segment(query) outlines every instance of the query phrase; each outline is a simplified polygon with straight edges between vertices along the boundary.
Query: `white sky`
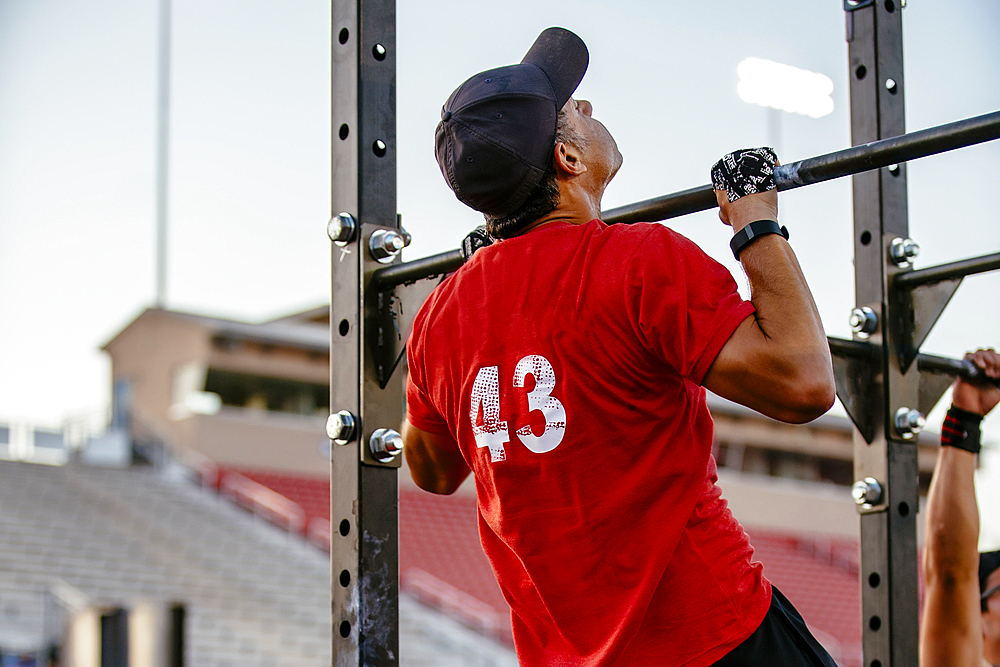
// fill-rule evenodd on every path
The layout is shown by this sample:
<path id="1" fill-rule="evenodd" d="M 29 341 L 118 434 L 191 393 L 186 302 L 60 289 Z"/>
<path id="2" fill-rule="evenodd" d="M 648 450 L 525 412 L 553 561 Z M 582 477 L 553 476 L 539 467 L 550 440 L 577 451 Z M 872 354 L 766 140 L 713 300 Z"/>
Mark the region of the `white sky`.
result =
<path id="1" fill-rule="evenodd" d="M 104 410 L 109 395 L 110 365 L 98 348 L 154 300 L 156 0 L 0 0 L 0 418 L 47 424 Z M 785 163 L 849 146 L 845 16 L 839 0 L 701 3 L 652 0 L 511 0 L 502 6 L 480 0 L 398 2 L 397 78 L 399 209 L 415 241 L 405 256 L 413 258 L 452 249 L 479 218 L 456 201 L 441 179 L 433 155 L 433 133 L 443 101 L 457 84 L 476 71 L 518 61 L 541 29 L 560 24 L 582 35 L 591 52 L 591 65 L 577 96 L 589 99 L 618 142 L 626 163 L 606 195 L 605 208 L 704 184 L 711 164 L 730 149 L 767 143 L 767 111 L 738 99 L 736 65 L 751 55 L 826 74 L 834 81 L 834 113 L 819 119 L 783 114 L 780 154 Z M 259 0 L 174 0 L 168 307 L 256 320 L 324 303 L 329 295 L 330 133 L 329 3 L 312 0 L 276 3 Z M 904 11 L 906 126 L 913 130 L 1000 110 L 1000 4 L 991 0 L 911 1 Z M 917 267 L 1000 251 L 1000 220 L 991 200 L 1000 189 L 1000 141 L 909 164 L 910 230 L 923 249 Z M 846 337 L 853 298 L 850 180 L 844 179 L 782 194 L 780 212 L 817 299 L 828 333 Z M 979 345 L 1000 345 L 999 273 L 967 278 L 923 349 L 953 357 Z M 728 233 L 710 211 L 670 223 L 739 274 L 727 247 Z M 1000 418 L 986 424 L 987 440 L 1000 441 Z M 1000 488 L 1000 461 L 996 461 L 987 487 Z M 1000 527 L 989 527 L 983 539 L 1000 545 Z"/>

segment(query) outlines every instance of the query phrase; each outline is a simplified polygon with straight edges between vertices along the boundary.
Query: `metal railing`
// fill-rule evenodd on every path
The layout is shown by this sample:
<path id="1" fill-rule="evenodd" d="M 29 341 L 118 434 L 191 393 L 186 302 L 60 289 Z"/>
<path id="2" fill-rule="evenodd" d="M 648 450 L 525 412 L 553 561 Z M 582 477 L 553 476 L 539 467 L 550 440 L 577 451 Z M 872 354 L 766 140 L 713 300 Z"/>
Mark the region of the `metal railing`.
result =
<path id="1" fill-rule="evenodd" d="M 228 472 L 223 475 L 219 485 L 219 494 L 231 499 L 241 506 L 292 533 L 303 534 L 305 515 L 301 506 L 271 489 L 236 472 Z"/>

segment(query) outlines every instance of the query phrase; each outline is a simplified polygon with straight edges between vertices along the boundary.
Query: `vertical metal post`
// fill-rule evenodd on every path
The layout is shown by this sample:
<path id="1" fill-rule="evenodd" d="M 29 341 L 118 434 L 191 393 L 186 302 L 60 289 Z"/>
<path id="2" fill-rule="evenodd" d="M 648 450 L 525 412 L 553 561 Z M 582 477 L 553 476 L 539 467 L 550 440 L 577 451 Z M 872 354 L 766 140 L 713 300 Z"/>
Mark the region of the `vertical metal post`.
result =
<path id="1" fill-rule="evenodd" d="M 374 230 L 398 227 L 396 204 L 395 0 L 334 0 L 332 8 L 332 214 L 348 213 L 359 223 L 355 234 L 333 246 L 331 309 L 331 412 L 349 411 L 358 424 L 357 433 L 343 446 L 334 443 L 331 449 L 331 539 L 333 664 L 337 666 L 398 665 L 398 529 L 397 462 L 378 463 L 368 451 L 369 437 L 378 428 L 398 429 L 402 416 L 401 372 L 381 388 L 370 348 L 387 332 L 379 331 L 375 316 L 377 293 L 369 288 L 372 271 L 383 266 L 370 257 L 367 244 Z"/>
<path id="2" fill-rule="evenodd" d="M 894 275 L 909 268 L 895 265 L 890 254 L 893 239 L 908 237 L 906 165 L 900 164 L 853 176 L 856 305 L 873 309 L 881 326 L 870 338 L 881 354 L 870 384 L 856 398 L 870 406 L 874 425 L 873 434 L 855 433 L 855 479 L 873 478 L 881 488 L 882 495 L 861 507 L 861 570 L 864 666 L 871 667 L 917 665 L 918 632 L 916 518 L 918 492 L 916 447 L 894 426 L 894 416 L 901 407 L 917 408 L 920 378 L 915 366 L 901 368 L 899 351 L 905 343 L 899 327 L 890 324 L 899 320 L 898 306 L 888 287 Z M 852 140 L 854 146 L 905 133 L 901 0 L 845 0 L 850 79 Z"/>

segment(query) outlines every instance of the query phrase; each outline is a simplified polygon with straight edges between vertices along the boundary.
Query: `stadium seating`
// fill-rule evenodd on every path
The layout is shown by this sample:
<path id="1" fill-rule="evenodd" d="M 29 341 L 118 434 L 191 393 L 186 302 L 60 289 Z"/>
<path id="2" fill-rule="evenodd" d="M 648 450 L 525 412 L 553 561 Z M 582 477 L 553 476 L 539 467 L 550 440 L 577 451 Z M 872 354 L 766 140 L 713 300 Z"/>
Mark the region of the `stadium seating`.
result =
<path id="1" fill-rule="evenodd" d="M 142 600 L 183 602 L 187 606 L 186 665 L 218 667 L 328 667 L 331 663 L 329 558 L 299 536 L 288 534 L 180 475 L 165 475 L 146 469 L 109 470 L 72 465 L 60 467 L 0 461 L 0 648 L 23 649 L 45 645 L 45 606 L 55 606 L 45 592 L 61 581 L 82 593 L 90 602 L 128 606 Z M 514 667 L 512 651 L 405 596 L 401 597 L 401 665 L 408 667 Z"/>
<path id="2" fill-rule="evenodd" d="M 401 485 L 399 493 L 401 590 L 439 610 L 484 634 L 510 644 L 509 610 L 479 544 L 475 497 L 465 495 L 439 496 Z M 858 544 L 856 540 L 810 535 L 789 534 L 767 529 L 748 527 L 757 560 L 763 563 L 765 574 L 796 606 L 814 632 L 842 667 L 861 667 L 860 590 L 858 580 Z M 326 479 L 304 478 L 266 471 L 240 469 L 235 471 L 285 496 L 303 508 L 307 524 L 315 519 L 329 521 L 329 483 Z"/>

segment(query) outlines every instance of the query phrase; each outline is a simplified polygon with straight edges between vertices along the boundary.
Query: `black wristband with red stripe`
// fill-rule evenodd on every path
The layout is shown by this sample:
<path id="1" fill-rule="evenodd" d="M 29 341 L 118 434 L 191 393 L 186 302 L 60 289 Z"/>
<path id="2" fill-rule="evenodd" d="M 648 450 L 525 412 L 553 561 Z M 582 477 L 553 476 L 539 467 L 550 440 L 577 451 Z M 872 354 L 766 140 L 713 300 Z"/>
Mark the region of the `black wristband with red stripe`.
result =
<path id="1" fill-rule="evenodd" d="M 942 426 L 941 437 L 941 445 L 955 447 L 976 454 L 980 453 L 981 447 L 980 441 L 981 435 L 980 425 L 984 415 L 964 410 L 953 405 L 948 411 Z"/>

